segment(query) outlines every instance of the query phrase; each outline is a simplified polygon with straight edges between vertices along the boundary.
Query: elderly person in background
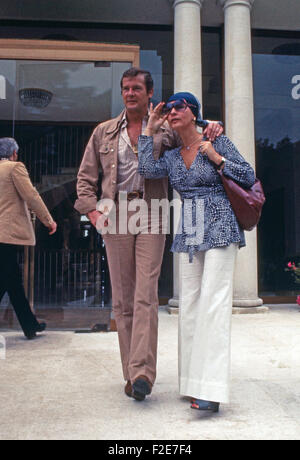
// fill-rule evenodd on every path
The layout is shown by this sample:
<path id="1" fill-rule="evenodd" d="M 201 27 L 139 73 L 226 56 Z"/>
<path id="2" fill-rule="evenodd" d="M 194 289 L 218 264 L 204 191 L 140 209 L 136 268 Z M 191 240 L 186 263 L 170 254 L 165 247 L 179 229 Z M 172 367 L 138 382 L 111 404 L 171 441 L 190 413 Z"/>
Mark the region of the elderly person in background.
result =
<path id="1" fill-rule="evenodd" d="M 219 411 L 219 403 L 227 403 L 229 398 L 230 328 L 231 324 L 233 279 L 236 254 L 238 247 L 245 246 L 244 234 L 238 223 L 222 184 L 218 172 L 221 168 L 225 174 L 247 189 L 255 183 L 254 171 L 226 136 L 221 135 L 212 143 L 197 131 L 197 124 L 201 125 L 200 103 L 192 94 L 187 92 L 174 94 L 166 104 L 160 103 L 151 113 L 144 136 L 139 137 L 139 173 L 149 179 L 168 177 L 173 188 L 180 194 L 182 201 L 182 217 L 179 231 L 174 240 L 172 250 L 180 253 L 179 291 L 179 385 L 181 394 L 192 398 L 192 409 Z M 167 119 L 170 127 L 178 133 L 182 142 L 182 146 L 165 152 L 161 158 L 156 160 L 153 156 L 153 135 Z"/>
<path id="2" fill-rule="evenodd" d="M 24 164 L 17 161 L 19 146 L 13 138 L 0 138 L 0 145 L 0 303 L 3 295 L 7 292 L 25 336 L 29 339 L 33 339 L 37 332 L 42 332 L 46 327 L 46 323 L 39 323 L 31 310 L 23 288 L 21 272 L 17 262 L 17 251 L 19 245 L 35 245 L 35 235 L 30 216 L 29 209 L 31 209 L 49 230 L 49 235 L 55 233 L 57 226 L 48 211 L 43 201 L 32 184 Z"/>

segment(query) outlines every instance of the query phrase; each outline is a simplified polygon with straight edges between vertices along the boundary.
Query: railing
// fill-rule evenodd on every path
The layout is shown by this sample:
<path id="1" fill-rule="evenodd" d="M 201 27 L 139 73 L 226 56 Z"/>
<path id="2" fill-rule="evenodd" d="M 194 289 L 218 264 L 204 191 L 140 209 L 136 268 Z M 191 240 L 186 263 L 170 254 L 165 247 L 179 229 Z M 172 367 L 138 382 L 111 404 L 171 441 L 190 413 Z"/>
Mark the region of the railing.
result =
<path id="1" fill-rule="evenodd" d="M 110 302 L 110 291 L 108 273 L 104 251 L 70 250 L 62 250 L 58 251 L 44 250 L 36 251 L 35 258 L 35 282 L 34 297 L 35 308 L 59 306 L 74 308 L 81 308 L 84 306 L 93 307 L 104 307 Z"/>
<path id="2" fill-rule="evenodd" d="M 41 184 L 43 176 L 52 176 L 61 174 L 64 168 L 78 168 L 80 164 L 85 147 L 93 128 L 92 126 L 71 126 L 58 126 L 48 127 L 49 133 L 45 132 L 35 140 L 30 140 L 30 142 L 22 142 L 21 159 L 26 165 L 29 171 L 31 179 L 35 184 Z M 47 131 L 47 127 L 41 127 L 41 131 Z"/>

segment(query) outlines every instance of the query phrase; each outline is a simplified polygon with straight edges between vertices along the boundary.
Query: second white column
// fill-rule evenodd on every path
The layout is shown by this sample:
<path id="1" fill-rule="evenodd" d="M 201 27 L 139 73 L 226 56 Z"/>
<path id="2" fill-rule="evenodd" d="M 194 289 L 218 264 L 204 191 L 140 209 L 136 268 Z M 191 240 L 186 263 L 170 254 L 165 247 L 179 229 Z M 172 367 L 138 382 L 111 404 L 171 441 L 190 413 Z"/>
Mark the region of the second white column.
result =
<path id="1" fill-rule="evenodd" d="M 254 122 L 253 93 L 251 34 L 251 7 L 255 0 L 218 0 L 224 9 L 225 39 L 225 106 L 226 134 L 237 147 L 246 160 L 255 168 L 255 145 Z M 234 306 L 238 308 L 238 312 L 259 311 L 257 307 L 261 306 L 263 302 L 258 296 L 257 269 L 257 243 L 256 229 L 246 233 L 246 248 L 241 249 L 238 254 L 236 272 L 234 284 Z M 266 308 L 262 307 L 261 312 Z"/>

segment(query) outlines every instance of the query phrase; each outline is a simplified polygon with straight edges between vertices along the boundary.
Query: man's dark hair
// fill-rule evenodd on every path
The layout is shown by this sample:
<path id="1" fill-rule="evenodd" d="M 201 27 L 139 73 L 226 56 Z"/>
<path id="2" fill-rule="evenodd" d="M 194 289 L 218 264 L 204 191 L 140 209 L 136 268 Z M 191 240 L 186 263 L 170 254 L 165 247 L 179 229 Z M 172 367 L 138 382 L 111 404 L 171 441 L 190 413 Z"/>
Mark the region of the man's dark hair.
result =
<path id="1" fill-rule="evenodd" d="M 140 74 L 144 75 L 144 79 L 146 87 L 147 93 L 149 93 L 153 88 L 153 80 L 150 72 L 139 68 L 133 67 L 131 67 L 123 73 L 120 84 L 122 90 L 123 79 L 126 78 L 133 78 Z"/>

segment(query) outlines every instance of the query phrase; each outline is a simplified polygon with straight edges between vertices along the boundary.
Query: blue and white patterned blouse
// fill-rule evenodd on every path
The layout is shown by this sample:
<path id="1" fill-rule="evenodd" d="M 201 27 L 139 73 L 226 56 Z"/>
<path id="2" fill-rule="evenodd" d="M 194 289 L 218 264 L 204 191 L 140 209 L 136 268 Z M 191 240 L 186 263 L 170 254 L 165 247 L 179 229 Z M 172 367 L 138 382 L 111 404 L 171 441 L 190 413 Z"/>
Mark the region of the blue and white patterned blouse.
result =
<path id="1" fill-rule="evenodd" d="M 180 147 L 165 152 L 161 159 L 155 160 L 152 154 L 154 138 L 142 135 L 139 138 L 139 173 L 146 178 L 153 179 L 168 176 L 171 185 L 180 195 L 182 202 L 181 220 L 172 245 L 172 252 L 189 252 L 191 262 L 194 252 L 202 251 L 217 247 L 227 246 L 232 243 L 239 243 L 239 247 L 245 246 L 244 231 L 240 228 L 225 191 L 215 165 L 208 158 L 199 151 L 195 159 L 188 170 L 180 153 Z M 238 182 L 243 188 L 249 188 L 255 183 L 255 173 L 250 164 L 245 161 L 232 142 L 226 136 L 221 135 L 212 143 L 215 150 L 227 159 L 223 170 L 224 174 Z"/>

